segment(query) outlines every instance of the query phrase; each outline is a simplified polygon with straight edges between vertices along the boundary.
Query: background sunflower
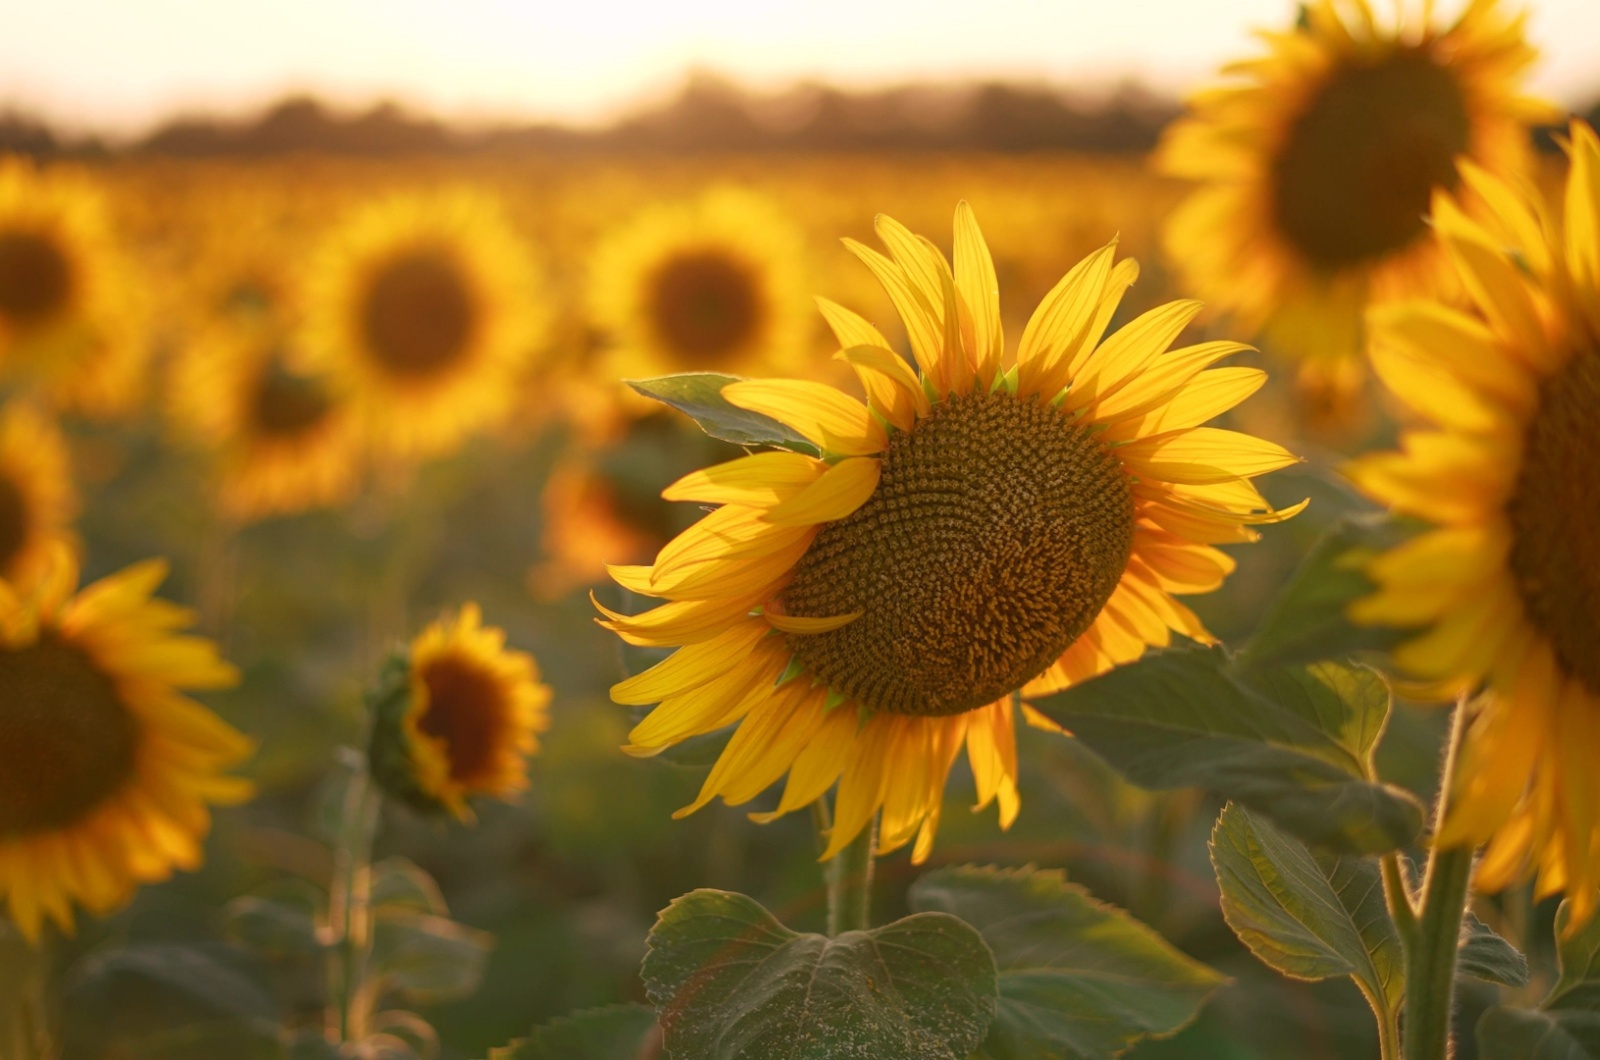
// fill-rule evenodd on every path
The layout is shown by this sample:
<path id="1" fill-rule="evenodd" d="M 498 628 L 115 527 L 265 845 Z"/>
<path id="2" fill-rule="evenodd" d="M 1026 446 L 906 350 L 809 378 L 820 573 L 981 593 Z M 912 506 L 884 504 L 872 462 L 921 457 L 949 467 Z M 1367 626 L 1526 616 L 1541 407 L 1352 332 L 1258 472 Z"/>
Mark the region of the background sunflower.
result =
<path id="1" fill-rule="evenodd" d="M 1267 341 L 1268 351 L 1300 360 L 1302 383 L 1336 420 L 1357 413 L 1356 396 L 1363 379 L 1361 317 L 1365 305 L 1407 296 L 1455 297 L 1461 291 L 1448 262 L 1428 236 L 1425 218 L 1432 192 L 1459 187 L 1461 159 L 1511 179 L 1527 175 L 1530 158 L 1528 125 L 1555 117 L 1554 108 L 1523 94 L 1521 82 L 1537 54 L 1522 35 L 1525 17 L 1495 0 L 1473 0 L 1452 22 L 1435 24 L 1431 5 L 1403 4 L 1393 21 L 1380 20 L 1367 0 L 1315 0 L 1292 29 L 1263 33 L 1266 53 L 1228 67 L 1229 81 L 1192 97 L 1189 115 L 1166 130 L 1156 161 L 1162 171 L 1200 184 L 1170 217 L 1163 238 L 1185 286 Z M 1420 6 L 1422 17 L 1401 19 Z"/>

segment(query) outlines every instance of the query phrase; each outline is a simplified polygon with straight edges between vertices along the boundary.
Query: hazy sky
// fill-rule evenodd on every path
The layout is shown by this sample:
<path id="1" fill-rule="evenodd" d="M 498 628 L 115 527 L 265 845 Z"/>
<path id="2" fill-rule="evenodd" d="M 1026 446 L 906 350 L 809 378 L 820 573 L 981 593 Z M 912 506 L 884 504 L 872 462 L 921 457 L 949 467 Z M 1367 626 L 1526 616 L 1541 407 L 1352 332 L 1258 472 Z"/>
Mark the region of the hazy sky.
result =
<path id="1" fill-rule="evenodd" d="M 934 0 L 582 0 L 50 0 L 46 3 L 7 0 L 0 21 L 0 106 L 12 103 L 84 129 L 133 132 L 176 111 L 239 113 L 295 90 L 310 90 L 356 106 L 388 97 L 452 117 L 600 120 L 676 85 L 690 67 L 710 68 L 756 86 L 776 87 L 805 76 L 861 87 L 908 79 L 1002 76 L 1095 86 L 1133 77 L 1160 88 L 1183 89 L 1208 76 L 1219 62 L 1251 50 L 1250 28 L 1286 24 L 1294 0 Z M 1600 0 L 1528 0 L 1530 35 L 1544 53 L 1533 84 L 1566 104 L 1587 104 L 1600 96 Z M 1397 0 L 1373 0 L 1379 10 L 1391 10 Z"/>

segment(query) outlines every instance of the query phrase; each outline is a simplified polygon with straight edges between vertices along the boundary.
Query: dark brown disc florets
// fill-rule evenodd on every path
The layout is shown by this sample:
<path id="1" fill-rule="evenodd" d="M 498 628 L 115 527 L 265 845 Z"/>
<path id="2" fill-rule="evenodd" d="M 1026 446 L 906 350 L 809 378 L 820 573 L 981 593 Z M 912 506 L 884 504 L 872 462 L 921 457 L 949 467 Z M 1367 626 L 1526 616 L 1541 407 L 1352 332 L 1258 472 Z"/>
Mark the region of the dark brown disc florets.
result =
<path id="1" fill-rule="evenodd" d="M 139 730 L 113 680 L 102 672 L 87 653 L 71 643 L 49 636 L 28 647 L 0 650 L 0 762 L 0 839 L 71 826 L 116 793 L 134 768 Z"/>
<path id="2" fill-rule="evenodd" d="M 1455 159 L 1470 147 L 1471 122 L 1457 76 L 1427 49 L 1402 49 L 1376 60 L 1352 60 L 1335 67 L 1294 119 L 1275 159 L 1272 175 L 1273 213 L 1278 232 L 1316 267 L 1331 270 L 1362 264 L 1396 251 L 1424 235 L 1431 194 L 1437 188 L 1453 189 L 1458 180 Z"/>
<path id="3" fill-rule="evenodd" d="M 931 415 L 891 438 L 877 491 L 855 513 L 821 529 L 780 601 L 791 616 L 831 616 L 860 611 L 861 618 L 831 633 L 790 636 L 789 643 L 802 665 L 831 688 L 868 708 L 903 714 L 946 717 L 993 703 L 1041 673 L 1090 626 L 1120 581 L 1131 552 L 1133 525 L 1131 486 L 1124 468 L 1090 433 L 1047 404 L 1002 393 L 958 396 L 934 406 Z"/>
<path id="4" fill-rule="evenodd" d="M 1600 521 L 1600 464 L 1594 457 L 1600 442 L 1600 351 L 1592 348 L 1579 352 L 1562 371 L 1543 384 L 1537 414 L 1527 430 L 1521 471 L 1507 512 L 1513 533 L 1509 565 L 1530 620 L 1549 641 L 1564 672 L 1578 677 L 1592 694 L 1600 695 Z"/>

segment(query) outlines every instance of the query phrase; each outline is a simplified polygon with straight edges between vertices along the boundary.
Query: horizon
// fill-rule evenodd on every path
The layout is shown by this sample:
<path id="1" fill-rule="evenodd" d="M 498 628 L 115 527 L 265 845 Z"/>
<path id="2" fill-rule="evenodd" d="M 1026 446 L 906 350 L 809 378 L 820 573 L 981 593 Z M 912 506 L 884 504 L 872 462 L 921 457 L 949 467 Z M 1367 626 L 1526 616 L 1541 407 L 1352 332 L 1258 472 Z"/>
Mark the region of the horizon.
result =
<path id="1" fill-rule="evenodd" d="M 1132 0 L 1114 9 L 1072 10 L 1040 0 L 998 0 L 980 15 L 931 17 L 909 0 L 736 3 L 731 0 L 687 0 L 667 12 L 618 3 L 543 10 L 504 0 L 466 0 L 448 7 L 428 0 L 347 0 L 334 6 L 303 0 L 222 8 L 181 0 L 152 0 L 136 7 L 97 0 L 63 0 L 16 13 L 0 48 L 0 112 L 26 114 L 70 135 L 129 141 L 177 118 L 240 120 L 293 96 L 312 96 L 338 111 L 363 111 L 386 102 L 458 127 L 543 123 L 593 129 L 674 97 L 697 72 L 724 78 L 759 98 L 818 82 L 850 93 L 940 82 L 1034 84 L 1093 97 L 1136 85 L 1158 96 L 1179 97 L 1214 78 L 1220 63 L 1258 51 L 1251 30 L 1287 24 L 1293 5 L 1281 0 Z M 1600 99 L 1600 7 L 1591 0 L 1545 0 L 1529 6 L 1528 36 L 1544 55 L 1530 77 L 1531 88 L 1574 110 Z"/>

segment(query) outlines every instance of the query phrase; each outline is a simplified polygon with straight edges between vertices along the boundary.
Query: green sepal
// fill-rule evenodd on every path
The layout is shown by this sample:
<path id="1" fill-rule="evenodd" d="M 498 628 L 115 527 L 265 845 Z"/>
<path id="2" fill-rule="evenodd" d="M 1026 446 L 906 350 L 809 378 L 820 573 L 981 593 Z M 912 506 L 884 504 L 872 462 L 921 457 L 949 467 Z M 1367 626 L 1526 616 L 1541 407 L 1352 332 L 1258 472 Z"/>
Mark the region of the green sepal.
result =
<path id="1" fill-rule="evenodd" d="M 413 708 L 409 648 L 399 647 L 394 650 L 381 666 L 378 679 L 365 695 L 365 705 L 370 717 L 371 736 L 368 749 L 368 761 L 372 779 L 385 795 L 426 816 L 451 815 L 451 809 L 427 792 L 419 782 L 405 720 Z"/>
<path id="2" fill-rule="evenodd" d="M 740 377 L 713 372 L 675 374 L 642 380 L 627 380 L 627 385 L 640 394 L 670 406 L 690 416 L 711 437 L 741 446 L 776 446 L 815 456 L 819 455 L 818 447 L 792 428 L 771 417 L 733 405 L 722 394 L 722 389 L 730 383 L 742 381 Z"/>

